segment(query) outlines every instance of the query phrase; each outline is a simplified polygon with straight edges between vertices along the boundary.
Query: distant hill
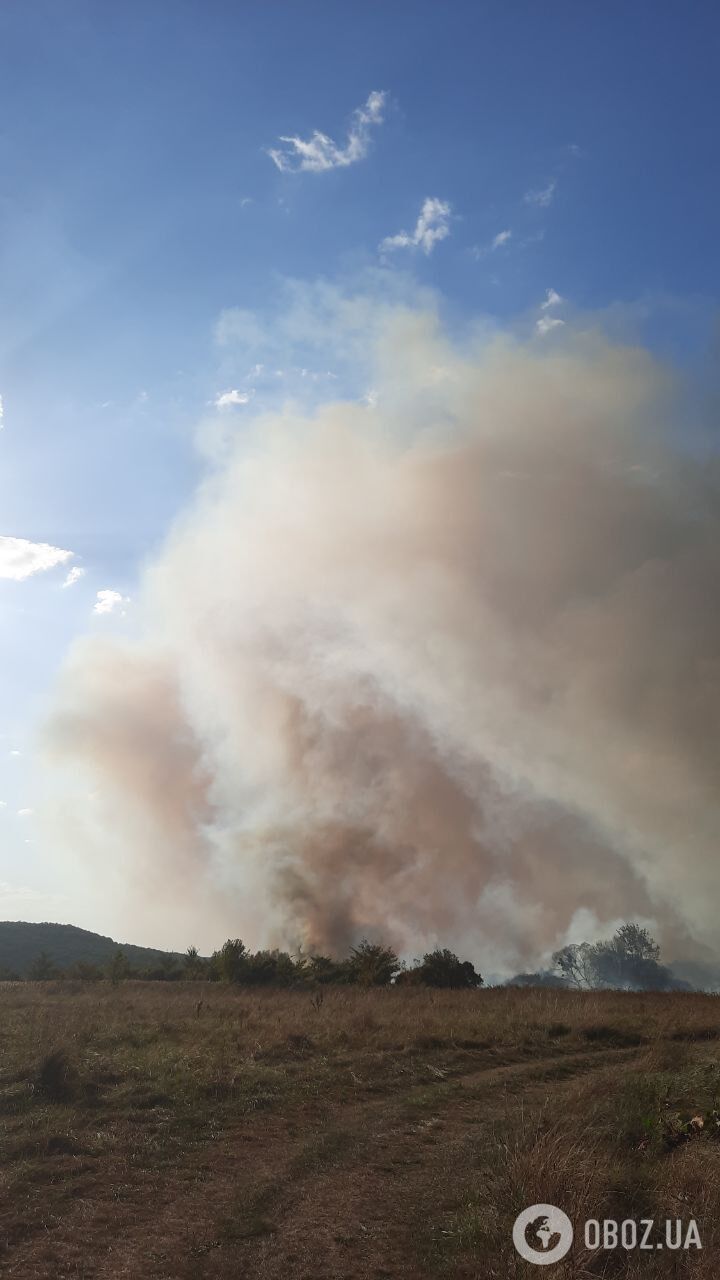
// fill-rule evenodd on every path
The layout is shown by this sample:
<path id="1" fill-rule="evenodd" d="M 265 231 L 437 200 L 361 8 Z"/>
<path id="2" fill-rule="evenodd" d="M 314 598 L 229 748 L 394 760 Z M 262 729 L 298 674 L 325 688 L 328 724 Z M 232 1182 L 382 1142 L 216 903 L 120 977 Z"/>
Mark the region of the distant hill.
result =
<path id="1" fill-rule="evenodd" d="M 121 949 L 134 969 L 158 965 L 169 956 L 180 958 L 178 954 L 116 942 L 112 939 L 74 926 L 61 924 L 0 921 L 0 977 L 10 972 L 24 977 L 40 953 L 44 951 L 58 968 L 65 969 L 82 960 L 102 967 Z"/>

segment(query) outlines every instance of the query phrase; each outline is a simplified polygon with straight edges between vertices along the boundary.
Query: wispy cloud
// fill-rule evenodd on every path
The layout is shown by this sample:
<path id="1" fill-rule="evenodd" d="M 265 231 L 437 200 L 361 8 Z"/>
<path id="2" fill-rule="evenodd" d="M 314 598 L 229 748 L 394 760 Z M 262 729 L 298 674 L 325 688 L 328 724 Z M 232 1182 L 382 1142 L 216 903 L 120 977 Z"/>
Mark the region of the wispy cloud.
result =
<path id="1" fill-rule="evenodd" d="M 4 426 L 4 404 L 2 395 L 0 395 L 0 431 Z"/>
<path id="2" fill-rule="evenodd" d="M 73 552 L 43 543 L 35 543 L 26 539 L 4 536 L 0 536 L 0 578 L 22 581 L 38 573 L 46 571 L 68 561 L 73 556 Z"/>
<path id="3" fill-rule="evenodd" d="M 564 325 L 565 323 L 561 318 L 545 315 L 536 321 L 536 330 L 540 335 L 544 335 L 556 328 Z"/>
<path id="4" fill-rule="evenodd" d="M 234 388 L 218 394 L 213 402 L 214 406 L 220 410 L 224 410 L 236 406 L 246 405 L 251 400 L 253 392 L 251 390 L 247 391 L 242 391 L 236 388 Z"/>
<path id="5" fill-rule="evenodd" d="M 69 571 L 62 585 L 63 588 L 68 588 L 74 585 L 85 576 L 86 572 L 84 568 L 77 566 L 73 566 Z"/>
<path id="6" fill-rule="evenodd" d="M 541 310 L 547 311 L 563 303 L 563 299 L 555 289 L 549 288 L 546 293 L 546 297 L 541 306 Z"/>
<path id="7" fill-rule="evenodd" d="M 424 201 L 413 232 L 402 231 L 393 236 L 387 237 L 380 244 L 380 252 L 386 252 L 404 248 L 420 248 L 426 255 L 430 254 L 436 243 L 446 238 L 450 232 L 451 204 L 437 198 L 428 197 Z"/>
<path id="8" fill-rule="evenodd" d="M 532 204 L 544 208 L 549 206 L 553 200 L 557 185 L 557 180 L 552 177 L 544 187 L 535 189 L 528 190 L 524 196 L 525 203 Z"/>
<path id="9" fill-rule="evenodd" d="M 115 590 L 106 589 L 97 592 L 96 602 L 93 608 L 93 612 L 100 615 L 105 615 L 118 612 L 123 616 L 125 612 L 124 606 L 130 603 L 129 597 L 125 597 L 119 592 Z"/>
<path id="10" fill-rule="evenodd" d="M 540 305 L 540 310 L 543 314 L 537 319 L 535 327 L 538 334 L 542 336 L 547 334 L 556 328 L 564 326 L 565 321 L 552 313 L 565 302 L 561 295 L 553 288 L 547 288 L 545 299 Z"/>
<path id="11" fill-rule="evenodd" d="M 282 148 L 270 148 L 267 153 L 281 172 L 321 172 L 350 165 L 364 158 L 369 150 L 371 127 L 382 124 L 387 94 L 383 91 L 372 91 L 364 105 L 353 112 L 345 146 L 340 146 L 331 138 L 316 129 L 307 140 L 294 135 L 280 137 L 279 141 L 286 145 Z"/>
<path id="12" fill-rule="evenodd" d="M 479 260 L 497 251 L 507 245 L 509 241 L 513 238 L 513 232 L 510 228 L 499 231 L 488 244 L 480 246 L 474 246 L 471 251 L 474 257 Z"/>

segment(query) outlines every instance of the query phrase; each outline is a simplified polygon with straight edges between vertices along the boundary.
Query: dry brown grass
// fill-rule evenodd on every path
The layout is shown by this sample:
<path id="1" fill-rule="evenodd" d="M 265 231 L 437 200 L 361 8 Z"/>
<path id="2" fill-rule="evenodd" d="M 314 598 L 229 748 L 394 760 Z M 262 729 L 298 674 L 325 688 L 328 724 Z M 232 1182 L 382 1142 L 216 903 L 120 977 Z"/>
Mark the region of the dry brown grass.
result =
<path id="1" fill-rule="evenodd" d="M 693 1115 L 710 1116 L 720 1088 L 720 1003 L 712 996 L 600 993 L 500 989 L 476 992 L 327 989 L 320 1004 L 306 992 L 236 989 L 204 984 L 67 983 L 0 986 L 1 1120 L 0 1270 L 14 1276 L 253 1277 L 478 1276 L 525 1275 L 509 1240 L 514 1214 L 531 1202 L 557 1202 L 574 1217 L 697 1216 L 706 1248 L 697 1256 L 575 1252 L 553 1275 L 713 1276 L 720 1270 L 713 1224 L 720 1219 L 720 1143 L 706 1126 L 682 1131 Z"/>

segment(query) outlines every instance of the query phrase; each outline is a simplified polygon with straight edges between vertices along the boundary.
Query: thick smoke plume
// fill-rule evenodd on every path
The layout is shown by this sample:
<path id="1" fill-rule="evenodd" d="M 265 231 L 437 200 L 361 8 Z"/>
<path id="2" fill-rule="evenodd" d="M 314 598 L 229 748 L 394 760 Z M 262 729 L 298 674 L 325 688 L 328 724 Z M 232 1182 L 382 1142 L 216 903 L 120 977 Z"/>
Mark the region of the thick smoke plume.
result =
<path id="1" fill-rule="evenodd" d="M 682 451 L 687 414 L 669 376 L 647 353 L 585 334 L 523 343 L 497 338 L 472 351 L 454 349 L 427 315 L 404 312 L 384 330 L 372 404 L 330 403 L 306 417 L 289 412 L 261 417 L 206 483 L 145 578 L 140 637 L 132 643 L 94 637 L 76 648 L 65 671 L 48 734 L 53 755 L 91 783 L 71 835 L 89 841 L 94 859 L 161 912 L 172 912 L 174 895 L 225 935 L 230 926 L 254 945 L 279 943 L 336 952 L 363 935 L 379 935 L 412 954 L 438 940 L 497 968 L 527 965 L 588 926 L 602 933 L 623 917 L 650 921 L 671 954 L 703 954 L 719 941 L 720 497 L 717 462 Z"/>

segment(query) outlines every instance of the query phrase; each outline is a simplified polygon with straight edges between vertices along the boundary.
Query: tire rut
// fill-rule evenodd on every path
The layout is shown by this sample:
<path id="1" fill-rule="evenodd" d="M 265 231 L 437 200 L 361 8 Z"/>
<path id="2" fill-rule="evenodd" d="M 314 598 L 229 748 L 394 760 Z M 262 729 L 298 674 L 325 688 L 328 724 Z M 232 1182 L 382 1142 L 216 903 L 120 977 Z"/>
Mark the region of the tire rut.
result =
<path id="1" fill-rule="evenodd" d="M 539 1099 L 545 1084 L 561 1085 L 583 1074 L 638 1055 L 638 1048 L 587 1052 L 495 1068 L 454 1078 L 458 1089 L 438 1097 L 437 1113 L 413 1121 L 398 1118 L 397 1106 L 376 1119 L 354 1151 L 354 1159 L 322 1172 L 296 1188 L 276 1233 L 258 1241 L 243 1259 L 242 1280 L 394 1280 L 423 1280 L 426 1274 L 417 1258 L 417 1237 L 430 1221 L 457 1206 L 458 1171 L 467 1171 L 469 1150 L 498 1115 L 478 1117 L 477 1108 L 499 1092 L 520 1090 Z M 233 1273 L 220 1268 L 203 1273 L 203 1280 L 228 1280 Z"/>
<path id="2" fill-rule="evenodd" d="M 212 1144 L 189 1152 L 187 1161 L 177 1169 L 156 1176 L 146 1171 L 120 1201 L 114 1186 L 98 1187 L 98 1195 L 78 1203 L 65 1221 L 39 1240 L 33 1237 L 14 1250 L 3 1273 L 27 1280 L 54 1280 L 63 1275 L 79 1280 L 291 1280 L 413 1280 L 420 1275 L 414 1262 L 413 1221 L 441 1212 L 462 1161 L 463 1148 L 478 1131 L 477 1105 L 500 1092 L 538 1091 L 545 1082 L 557 1084 L 640 1052 L 640 1047 L 557 1053 L 530 1061 L 493 1065 L 453 1076 L 428 1065 L 428 1082 L 388 1095 L 352 1096 L 345 1101 L 330 1100 L 320 1113 L 309 1105 L 284 1114 L 256 1114 Z M 409 1214 L 397 1213 L 396 1205 L 413 1206 Z M 98 1257 L 98 1242 L 108 1241 Z"/>

